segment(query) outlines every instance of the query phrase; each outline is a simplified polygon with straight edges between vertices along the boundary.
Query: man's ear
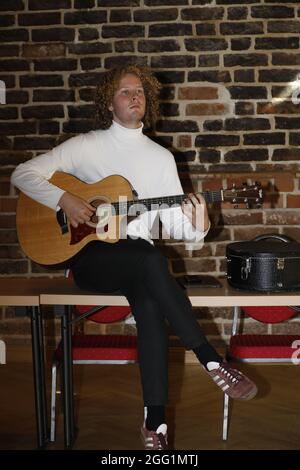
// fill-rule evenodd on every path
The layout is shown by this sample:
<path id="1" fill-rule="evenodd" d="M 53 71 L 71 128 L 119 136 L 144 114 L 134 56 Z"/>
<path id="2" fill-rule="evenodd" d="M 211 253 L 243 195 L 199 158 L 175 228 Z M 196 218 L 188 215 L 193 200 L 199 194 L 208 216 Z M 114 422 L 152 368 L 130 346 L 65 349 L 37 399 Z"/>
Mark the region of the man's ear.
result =
<path id="1" fill-rule="evenodd" d="M 111 103 L 108 107 L 108 110 L 112 112 L 113 112 L 113 106 Z"/>

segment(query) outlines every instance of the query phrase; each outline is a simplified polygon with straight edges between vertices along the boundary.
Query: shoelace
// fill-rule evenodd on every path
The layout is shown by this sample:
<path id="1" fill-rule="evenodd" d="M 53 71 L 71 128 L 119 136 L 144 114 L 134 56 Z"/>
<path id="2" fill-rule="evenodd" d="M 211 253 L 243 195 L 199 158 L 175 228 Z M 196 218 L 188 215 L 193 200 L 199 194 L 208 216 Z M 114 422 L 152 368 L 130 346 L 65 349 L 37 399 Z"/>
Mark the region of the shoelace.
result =
<path id="1" fill-rule="evenodd" d="M 147 447 L 149 443 L 150 445 L 150 439 L 152 440 L 152 444 L 150 447 L 153 449 L 167 449 L 167 445 L 165 436 L 161 433 L 158 433 L 158 434 L 153 431 L 153 433 L 151 433 L 151 437 L 147 439 Z"/>
<path id="2" fill-rule="evenodd" d="M 236 382 L 237 383 L 241 380 L 242 376 L 241 375 L 238 371 L 232 370 L 232 372 L 226 369 L 225 367 L 221 366 L 219 368 L 220 372 L 224 374 L 227 379 L 234 383 Z"/>

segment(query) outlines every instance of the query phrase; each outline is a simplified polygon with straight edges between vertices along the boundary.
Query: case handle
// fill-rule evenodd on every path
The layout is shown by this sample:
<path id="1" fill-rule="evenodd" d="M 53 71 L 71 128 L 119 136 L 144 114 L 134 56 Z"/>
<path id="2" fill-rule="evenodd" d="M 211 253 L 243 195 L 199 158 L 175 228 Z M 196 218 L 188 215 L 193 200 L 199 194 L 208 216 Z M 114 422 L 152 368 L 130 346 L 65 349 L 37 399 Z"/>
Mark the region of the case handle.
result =
<path id="1" fill-rule="evenodd" d="M 268 239 L 274 239 L 282 241 L 287 243 L 289 242 L 293 242 L 294 240 L 288 236 L 276 234 L 268 234 L 264 235 L 260 235 L 254 238 L 252 241 L 260 241 Z"/>

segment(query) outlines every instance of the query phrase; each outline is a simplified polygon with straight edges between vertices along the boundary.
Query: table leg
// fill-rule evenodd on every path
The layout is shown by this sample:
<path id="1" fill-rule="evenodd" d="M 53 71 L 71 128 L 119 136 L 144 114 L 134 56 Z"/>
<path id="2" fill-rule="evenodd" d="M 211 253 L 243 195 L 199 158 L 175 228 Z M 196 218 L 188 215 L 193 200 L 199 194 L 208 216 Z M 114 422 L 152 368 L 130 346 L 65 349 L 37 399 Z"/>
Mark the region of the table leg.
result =
<path id="1" fill-rule="evenodd" d="M 71 316 L 70 307 L 65 307 L 65 311 L 61 318 L 61 330 L 63 354 L 62 367 L 62 390 L 63 396 L 64 418 L 64 429 L 65 447 L 72 447 L 75 437 L 74 414 L 73 385 L 73 370 L 72 347 Z"/>
<path id="2" fill-rule="evenodd" d="M 42 316 L 39 307 L 31 307 L 29 310 L 31 321 L 32 348 L 33 368 L 34 381 L 35 401 L 37 428 L 37 438 L 38 448 L 44 448 L 47 444 L 48 440 L 47 417 L 46 389 L 45 378 L 44 346 Z"/>

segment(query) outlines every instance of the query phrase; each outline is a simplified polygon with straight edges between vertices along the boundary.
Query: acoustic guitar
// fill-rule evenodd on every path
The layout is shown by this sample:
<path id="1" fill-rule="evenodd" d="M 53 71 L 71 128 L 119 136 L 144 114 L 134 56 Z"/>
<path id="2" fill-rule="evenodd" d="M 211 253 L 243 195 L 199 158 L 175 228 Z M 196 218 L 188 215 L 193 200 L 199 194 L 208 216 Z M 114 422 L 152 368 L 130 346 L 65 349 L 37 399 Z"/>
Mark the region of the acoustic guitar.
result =
<path id="1" fill-rule="evenodd" d="M 117 242 L 121 238 L 126 238 L 126 229 L 128 221 L 145 211 L 162 209 L 181 204 L 187 198 L 186 194 L 146 199 L 134 199 L 133 190 L 128 180 L 121 176 L 117 175 L 110 176 L 94 184 L 86 184 L 75 177 L 62 172 L 56 172 L 48 182 L 87 201 L 97 209 L 89 222 L 81 224 L 75 229 L 68 221 L 66 215 L 62 210 L 55 211 L 32 199 L 21 192 L 18 202 L 17 211 L 17 228 L 20 245 L 27 256 L 37 263 L 45 265 L 55 265 L 68 261 L 80 251 L 90 241 L 99 240 L 111 243 Z M 240 188 L 223 189 L 216 191 L 206 191 L 202 193 L 207 203 L 226 201 L 234 204 L 245 203 L 248 207 L 259 206 L 262 202 L 262 188 L 257 184 L 250 186 L 245 185 Z"/>

